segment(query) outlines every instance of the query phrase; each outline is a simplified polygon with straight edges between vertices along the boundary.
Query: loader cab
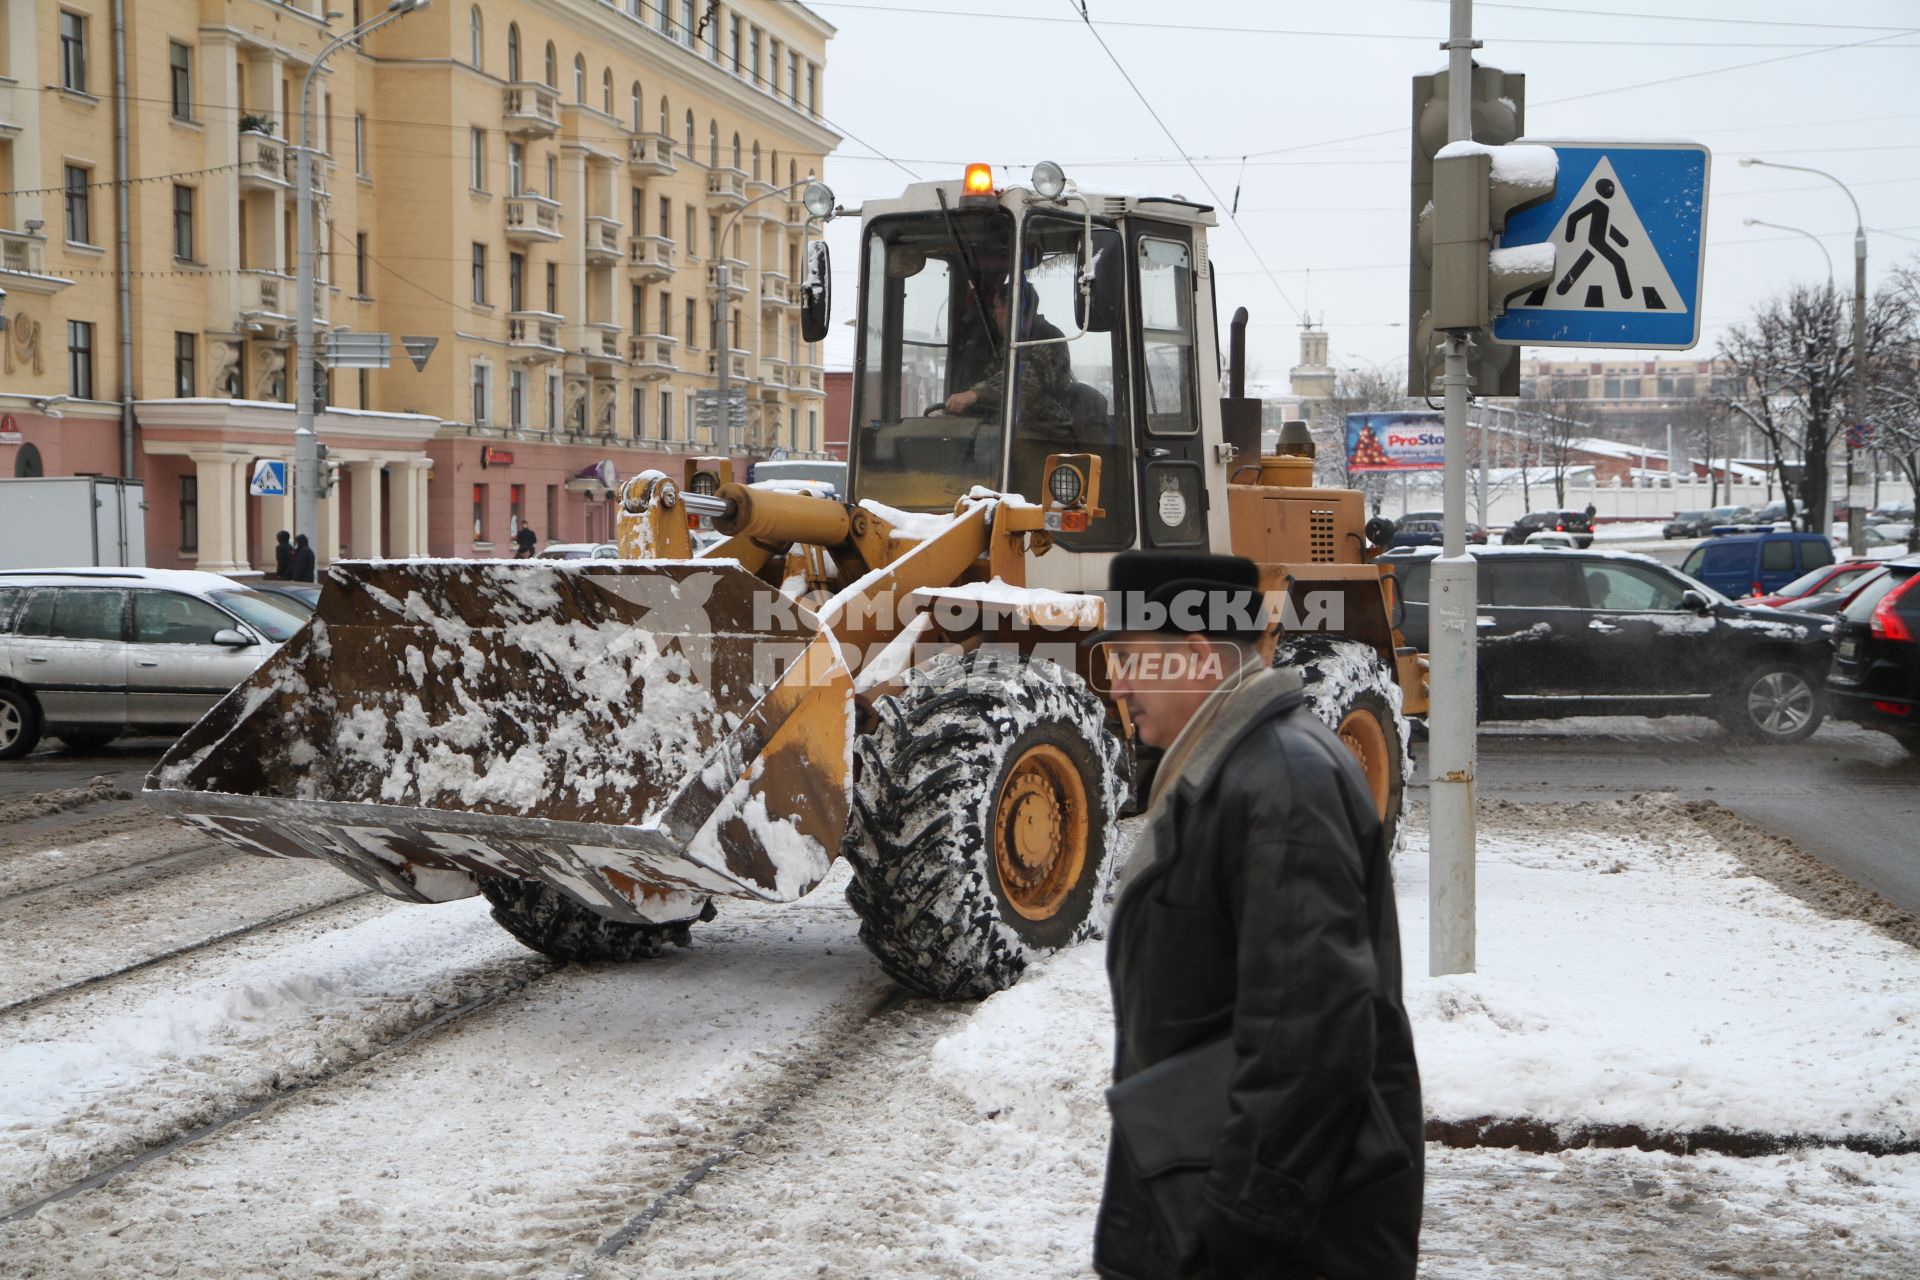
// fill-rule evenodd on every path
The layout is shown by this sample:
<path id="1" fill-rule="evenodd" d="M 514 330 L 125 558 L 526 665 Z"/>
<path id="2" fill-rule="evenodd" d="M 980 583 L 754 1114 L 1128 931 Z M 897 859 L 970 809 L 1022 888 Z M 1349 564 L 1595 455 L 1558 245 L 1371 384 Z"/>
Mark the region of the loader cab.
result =
<path id="1" fill-rule="evenodd" d="M 1046 199 L 1021 190 L 969 197 L 955 184 L 919 184 L 898 200 L 865 208 L 849 484 L 852 496 L 911 511 L 944 511 L 977 486 L 1040 498 L 1047 454 L 1086 450 L 1102 457 L 1101 505 L 1107 513 L 1084 533 L 1061 535 L 1057 544 L 1070 554 L 1045 556 L 1031 565 L 1035 582 L 1069 589 L 1104 586 L 1106 556 L 1136 546 L 1198 548 L 1225 541 L 1207 497 L 1218 465 L 1205 446 L 1202 408 L 1218 398 L 1210 300 L 1203 271 L 1205 210 L 1170 202 Z"/>

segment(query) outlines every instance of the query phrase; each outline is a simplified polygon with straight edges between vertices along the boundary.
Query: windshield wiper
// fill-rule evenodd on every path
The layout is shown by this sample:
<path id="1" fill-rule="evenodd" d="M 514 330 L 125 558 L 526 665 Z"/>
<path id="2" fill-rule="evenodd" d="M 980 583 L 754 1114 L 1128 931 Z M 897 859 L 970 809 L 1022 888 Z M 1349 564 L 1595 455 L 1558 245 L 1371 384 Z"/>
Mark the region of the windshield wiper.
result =
<path id="1" fill-rule="evenodd" d="M 954 220 L 943 189 L 936 186 L 935 191 L 947 227 L 954 240 L 974 298 L 982 329 L 996 351 L 1000 347 L 1001 338 L 988 309 L 980 275 L 971 253 Z"/>

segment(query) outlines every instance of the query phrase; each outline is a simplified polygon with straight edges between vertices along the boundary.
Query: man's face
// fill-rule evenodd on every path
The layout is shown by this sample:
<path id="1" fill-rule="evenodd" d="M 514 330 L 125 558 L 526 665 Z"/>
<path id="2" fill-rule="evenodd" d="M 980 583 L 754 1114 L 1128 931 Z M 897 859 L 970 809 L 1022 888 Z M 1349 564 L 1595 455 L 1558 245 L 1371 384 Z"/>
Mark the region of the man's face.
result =
<path id="1" fill-rule="evenodd" d="M 1169 748 L 1209 695 L 1223 680 L 1233 677 L 1241 666 L 1241 655 L 1234 645 L 1199 635 L 1141 632 L 1123 634 L 1104 645 L 1108 686 L 1115 702 L 1125 706 L 1140 743 L 1162 749 Z"/>

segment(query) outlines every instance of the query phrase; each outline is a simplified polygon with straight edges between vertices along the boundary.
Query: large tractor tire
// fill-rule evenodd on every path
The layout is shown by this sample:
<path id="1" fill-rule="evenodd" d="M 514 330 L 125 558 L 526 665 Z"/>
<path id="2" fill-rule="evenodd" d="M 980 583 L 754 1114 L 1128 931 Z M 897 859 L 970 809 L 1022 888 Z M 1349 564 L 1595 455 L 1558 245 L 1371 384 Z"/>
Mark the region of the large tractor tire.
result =
<path id="1" fill-rule="evenodd" d="M 845 851 L 853 872 L 847 898 L 862 920 L 861 938 L 890 976 L 908 989 L 940 999 L 976 999 L 1011 986 L 1032 959 L 1095 935 L 1105 924 L 1117 820 L 1127 787 L 1122 743 L 1107 729 L 1104 705 L 1078 676 L 1049 663 L 977 654 L 944 656 L 908 675 L 902 692 L 878 700 L 878 725 L 856 744 L 856 785 Z"/>
<path id="2" fill-rule="evenodd" d="M 1295 671 L 1302 678 L 1307 705 L 1332 729 L 1362 765 L 1391 850 L 1398 847 L 1406 781 L 1411 771 L 1410 726 L 1401 709 L 1401 694 L 1391 671 L 1372 646 L 1359 641 L 1315 635 L 1282 638 L 1276 650 L 1274 666 Z"/>
<path id="3" fill-rule="evenodd" d="M 565 963 L 626 962 L 655 958 L 669 945 L 689 946 L 691 920 L 659 925 L 614 921 L 598 915 L 580 903 L 541 882 L 489 876 L 479 878 L 481 890 L 490 903 L 494 920 L 526 947 Z M 700 919 L 709 920 L 715 915 L 710 901 Z"/>

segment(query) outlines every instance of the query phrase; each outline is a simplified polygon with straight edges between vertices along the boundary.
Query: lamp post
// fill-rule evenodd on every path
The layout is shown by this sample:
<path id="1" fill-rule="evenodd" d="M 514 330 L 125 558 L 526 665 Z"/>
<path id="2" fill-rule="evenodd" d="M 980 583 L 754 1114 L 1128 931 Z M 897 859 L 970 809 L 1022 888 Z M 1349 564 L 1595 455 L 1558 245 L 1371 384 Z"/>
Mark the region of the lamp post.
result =
<path id="1" fill-rule="evenodd" d="M 431 0 L 391 0 L 384 11 L 324 45 L 309 65 L 302 81 L 299 140 L 295 149 L 297 262 L 297 317 L 293 358 L 295 366 L 295 462 L 294 531 L 307 536 L 318 558 L 317 515 L 319 457 L 314 422 L 314 327 L 316 310 L 314 269 L 311 105 L 313 78 L 327 58 L 344 46 L 401 17 L 427 7 Z"/>
<path id="2" fill-rule="evenodd" d="M 730 270 L 724 254 L 715 261 L 715 331 L 717 351 L 717 388 L 718 396 L 716 437 L 723 453 L 730 454 L 734 450 L 730 401 L 731 372 L 730 368 L 729 301 Z M 810 176 L 805 180 L 770 190 L 745 201 L 729 218 L 721 230 L 719 241 L 721 247 L 729 245 L 733 227 L 746 209 L 763 200 L 804 188 L 803 201 L 811 219 L 824 219 L 832 215 L 836 200 L 831 189 Z"/>
<path id="3" fill-rule="evenodd" d="M 1853 388 L 1855 402 L 1849 416 L 1864 422 L 1868 386 L 1866 368 L 1866 312 L 1867 246 L 1863 220 L 1857 200 L 1847 185 L 1830 173 L 1810 167 L 1786 164 L 1748 156 L 1740 161 L 1742 167 L 1763 166 L 1813 174 L 1834 183 L 1847 195 L 1856 215 L 1856 227 L 1854 244 L 1855 280 L 1853 307 Z M 1865 554 L 1865 514 L 1852 494 L 1858 483 L 1855 462 L 1856 450 L 1847 446 L 1845 475 L 1848 492 L 1848 533 L 1850 553 L 1857 557 Z"/>

